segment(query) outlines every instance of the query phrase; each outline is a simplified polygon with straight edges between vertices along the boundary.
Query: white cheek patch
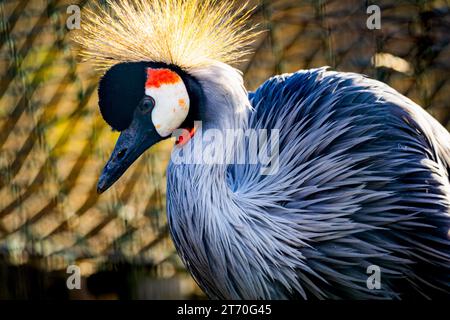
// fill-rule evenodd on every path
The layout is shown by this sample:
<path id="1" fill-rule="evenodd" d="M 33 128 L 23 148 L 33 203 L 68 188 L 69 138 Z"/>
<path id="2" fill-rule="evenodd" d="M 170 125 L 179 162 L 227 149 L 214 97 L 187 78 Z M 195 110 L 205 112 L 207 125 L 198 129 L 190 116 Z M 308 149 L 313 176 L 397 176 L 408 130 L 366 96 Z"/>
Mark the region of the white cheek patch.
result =
<path id="1" fill-rule="evenodd" d="M 148 77 L 145 90 L 145 95 L 153 97 L 155 104 L 151 114 L 152 121 L 158 133 L 161 137 L 166 137 L 172 134 L 174 130 L 180 127 L 188 115 L 190 102 L 188 93 L 182 79 L 174 72 L 168 69 L 151 69 L 149 68 L 147 73 Z"/>

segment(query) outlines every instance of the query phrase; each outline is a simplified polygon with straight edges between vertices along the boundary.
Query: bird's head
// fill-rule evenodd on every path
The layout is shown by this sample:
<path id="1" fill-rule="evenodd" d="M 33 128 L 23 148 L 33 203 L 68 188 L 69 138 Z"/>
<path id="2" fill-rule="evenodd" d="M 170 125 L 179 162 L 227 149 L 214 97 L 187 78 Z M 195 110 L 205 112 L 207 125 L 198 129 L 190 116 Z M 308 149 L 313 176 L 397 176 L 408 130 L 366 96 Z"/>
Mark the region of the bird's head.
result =
<path id="1" fill-rule="evenodd" d="M 98 93 L 100 111 L 105 121 L 115 130 L 120 131 L 120 135 L 117 141 L 113 152 L 102 173 L 98 183 L 98 192 L 103 192 L 113 184 L 141 154 L 153 145 L 172 136 L 177 129 L 183 129 L 194 133 L 194 120 L 198 119 L 199 106 L 202 102 L 202 90 L 197 81 L 179 68 L 161 63 L 142 62 L 122 63 L 115 65 L 107 71 L 100 81 Z M 176 144 L 180 143 L 184 136 L 178 136 Z"/>
<path id="2" fill-rule="evenodd" d="M 90 61 L 99 69 L 104 72 L 99 84 L 99 107 L 104 120 L 114 129 L 121 132 L 111 156 L 102 173 L 98 183 L 98 191 L 103 192 L 113 184 L 141 154 L 153 145 L 171 136 L 178 129 L 185 129 L 193 133 L 194 120 L 201 120 L 201 106 L 205 93 L 199 80 L 195 75 L 207 73 L 214 79 L 220 79 L 219 75 L 214 76 L 214 65 L 220 64 L 225 65 L 239 61 L 248 51 L 248 45 L 256 35 L 246 24 L 252 10 L 246 10 L 244 6 L 237 6 L 230 1 L 204 0 L 120 0 L 108 2 L 109 10 L 97 5 L 84 11 L 82 30 L 74 38 L 81 48 L 81 56 Z"/>

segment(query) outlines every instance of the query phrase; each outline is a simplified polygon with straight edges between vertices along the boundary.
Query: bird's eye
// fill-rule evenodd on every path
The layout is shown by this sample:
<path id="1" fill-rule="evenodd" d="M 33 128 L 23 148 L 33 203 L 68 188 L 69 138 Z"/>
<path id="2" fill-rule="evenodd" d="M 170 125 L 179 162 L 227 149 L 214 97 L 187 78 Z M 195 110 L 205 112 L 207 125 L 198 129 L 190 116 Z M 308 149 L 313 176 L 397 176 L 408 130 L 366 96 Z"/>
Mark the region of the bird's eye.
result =
<path id="1" fill-rule="evenodd" d="M 155 106 L 155 102 L 154 98 L 150 96 L 146 96 L 143 100 L 139 107 L 141 112 L 145 114 L 146 113 L 150 112 L 154 107 Z"/>

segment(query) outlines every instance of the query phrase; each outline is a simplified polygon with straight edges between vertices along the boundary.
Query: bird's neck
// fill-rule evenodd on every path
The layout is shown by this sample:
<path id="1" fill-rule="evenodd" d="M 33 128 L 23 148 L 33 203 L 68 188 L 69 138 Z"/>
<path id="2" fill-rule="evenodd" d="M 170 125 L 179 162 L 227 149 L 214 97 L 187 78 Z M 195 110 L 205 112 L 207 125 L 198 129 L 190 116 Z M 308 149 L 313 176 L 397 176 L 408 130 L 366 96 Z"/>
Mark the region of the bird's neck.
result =
<path id="1" fill-rule="evenodd" d="M 182 147 L 175 146 L 167 172 L 167 204 L 168 218 L 172 237 L 180 255 L 186 263 L 192 265 L 191 271 L 195 274 L 196 270 L 207 268 L 201 272 L 216 277 L 216 271 L 210 269 L 214 265 L 219 268 L 223 267 L 222 262 L 218 261 L 214 262 L 208 260 L 220 257 L 220 252 L 209 252 L 211 245 L 218 244 L 216 250 L 221 250 L 232 237 L 237 238 L 236 225 L 245 220 L 243 206 L 239 203 L 240 199 L 230 187 L 227 170 L 228 164 L 220 161 L 210 161 L 209 154 L 205 154 L 212 150 L 223 151 L 223 140 L 211 138 L 210 134 L 224 135 L 226 131 L 244 128 L 247 124 L 248 111 L 250 106 L 247 92 L 243 86 L 242 76 L 235 70 L 227 66 L 220 65 L 213 69 L 198 70 L 194 75 L 201 85 L 205 95 L 205 101 L 201 110 L 202 117 L 201 130 L 197 130 L 191 140 Z M 190 150 L 190 161 L 180 161 L 180 153 Z M 232 289 L 223 287 L 219 291 L 228 292 L 232 297 Z M 214 287 L 221 283 L 225 286 L 227 282 L 218 280 Z M 212 296 L 216 294 L 209 292 Z"/>
<path id="2" fill-rule="evenodd" d="M 211 66 L 196 69 L 191 71 L 191 75 L 199 82 L 203 92 L 204 100 L 200 107 L 199 113 L 204 129 L 216 129 L 221 130 L 242 128 L 247 124 L 246 118 L 251 107 L 248 97 L 248 93 L 244 86 L 242 75 L 238 70 L 222 63 L 216 63 Z"/>
<path id="3" fill-rule="evenodd" d="M 190 188 L 193 196 L 212 196 L 219 195 L 222 202 L 228 194 L 227 168 L 230 163 L 225 160 L 227 153 L 234 152 L 233 148 L 239 148 L 238 141 L 234 141 L 238 144 L 227 145 L 226 138 L 231 132 L 246 129 L 248 122 L 249 111 L 251 107 L 248 97 L 248 93 L 243 84 L 243 78 L 239 71 L 225 64 L 218 63 L 211 66 L 194 70 L 191 73 L 199 83 L 204 93 L 204 100 L 200 108 L 201 121 L 196 122 L 196 129 L 195 133 L 186 145 L 175 147 L 172 153 L 168 174 L 172 174 L 178 181 L 180 188 Z M 212 202 L 207 205 L 216 204 Z"/>
<path id="4" fill-rule="evenodd" d="M 226 64 L 218 62 L 210 66 L 196 69 L 191 71 L 191 75 L 197 80 L 203 90 L 203 100 L 199 109 L 200 120 L 195 123 L 196 131 L 187 144 L 174 148 L 171 159 L 171 168 L 177 167 L 177 164 L 182 164 L 179 169 L 186 174 L 198 176 L 197 178 L 210 177 L 203 182 L 208 188 L 226 184 L 226 170 L 228 163 L 224 159 L 227 152 L 232 152 L 236 145 L 226 145 L 226 135 L 236 131 L 246 129 L 248 122 L 249 111 L 251 107 L 248 97 L 248 93 L 244 86 L 242 75 L 238 70 Z"/>
<path id="5" fill-rule="evenodd" d="M 201 119 L 195 123 L 195 133 L 186 145 L 175 147 L 172 153 L 171 162 L 169 169 L 174 171 L 181 175 L 190 176 L 191 180 L 201 182 L 203 186 L 198 186 L 195 191 L 210 194 L 210 190 L 216 190 L 221 193 L 221 197 L 225 196 L 224 191 L 227 187 L 227 166 L 231 163 L 226 161 L 226 155 L 240 146 L 235 144 L 227 145 L 226 137 L 235 131 L 247 129 L 249 112 L 251 107 L 248 97 L 248 93 L 243 84 L 242 74 L 237 70 L 223 63 L 217 63 L 211 66 L 191 71 L 191 75 L 196 78 L 202 88 L 204 97 L 199 112 Z M 180 176 L 180 181 L 185 179 Z"/>
<path id="6" fill-rule="evenodd" d="M 202 132 L 196 132 L 190 141 L 183 147 L 175 147 L 167 174 L 167 204 L 168 220 L 173 241 L 181 258 L 201 287 L 209 296 L 218 298 L 251 299 L 286 298 L 283 294 L 277 293 L 273 283 L 295 278 L 295 272 L 292 266 L 292 261 L 301 261 L 301 254 L 296 248 L 290 247 L 282 239 L 289 239 L 288 234 L 297 237 L 297 231 L 289 227 L 285 220 L 263 213 L 271 203 L 260 198 L 269 190 L 251 190 L 239 184 L 236 177 L 242 177 L 241 173 L 249 169 L 250 164 L 230 164 L 226 162 L 214 161 L 213 150 L 228 153 L 246 146 L 245 139 L 238 139 L 231 146 L 223 143 L 223 137 L 230 131 L 248 129 L 249 105 L 248 94 L 244 88 L 240 74 L 225 67 L 218 67 L 217 70 L 205 70 L 196 75 L 205 92 L 206 101 L 201 112 L 203 116 Z M 181 151 L 191 150 L 191 163 L 177 163 L 174 154 Z M 281 251 L 267 250 L 268 245 L 275 245 L 280 240 Z M 278 261 L 287 261 L 288 267 L 280 271 L 278 267 Z M 198 152 L 195 146 L 201 146 Z"/>

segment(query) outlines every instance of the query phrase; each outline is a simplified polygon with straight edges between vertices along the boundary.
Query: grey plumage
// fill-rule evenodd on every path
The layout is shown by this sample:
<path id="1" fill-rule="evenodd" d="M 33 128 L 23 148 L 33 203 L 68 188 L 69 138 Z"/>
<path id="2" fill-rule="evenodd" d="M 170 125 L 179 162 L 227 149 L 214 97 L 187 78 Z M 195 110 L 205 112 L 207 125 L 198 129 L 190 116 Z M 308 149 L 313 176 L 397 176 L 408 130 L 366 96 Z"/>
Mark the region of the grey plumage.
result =
<path id="1" fill-rule="evenodd" d="M 405 298 L 419 296 L 430 298 L 450 293 L 450 134 L 439 123 L 413 102 L 386 85 L 357 74 L 328 71 L 324 68 L 296 72 L 271 78 L 249 96 L 243 87 L 241 76 L 232 68 L 219 64 L 214 68 L 195 71 L 207 99 L 202 111 L 205 116 L 204 128 L 263 128 L 280 130 L 280 161 L 278 174 L 272 175 L 259 175 L 260 165 L 242 165 L 170 164 L 168 170 L 167 208 L 171 234 L 180 256 L 202 289 L 212 298 L 258 299 L 313 298 Z M 382 271 L 381 290 L 369 290 L 366 285 L 368 265 L 378 265 Z M 200 137 L 194 136 L 190 144 Z"/>

